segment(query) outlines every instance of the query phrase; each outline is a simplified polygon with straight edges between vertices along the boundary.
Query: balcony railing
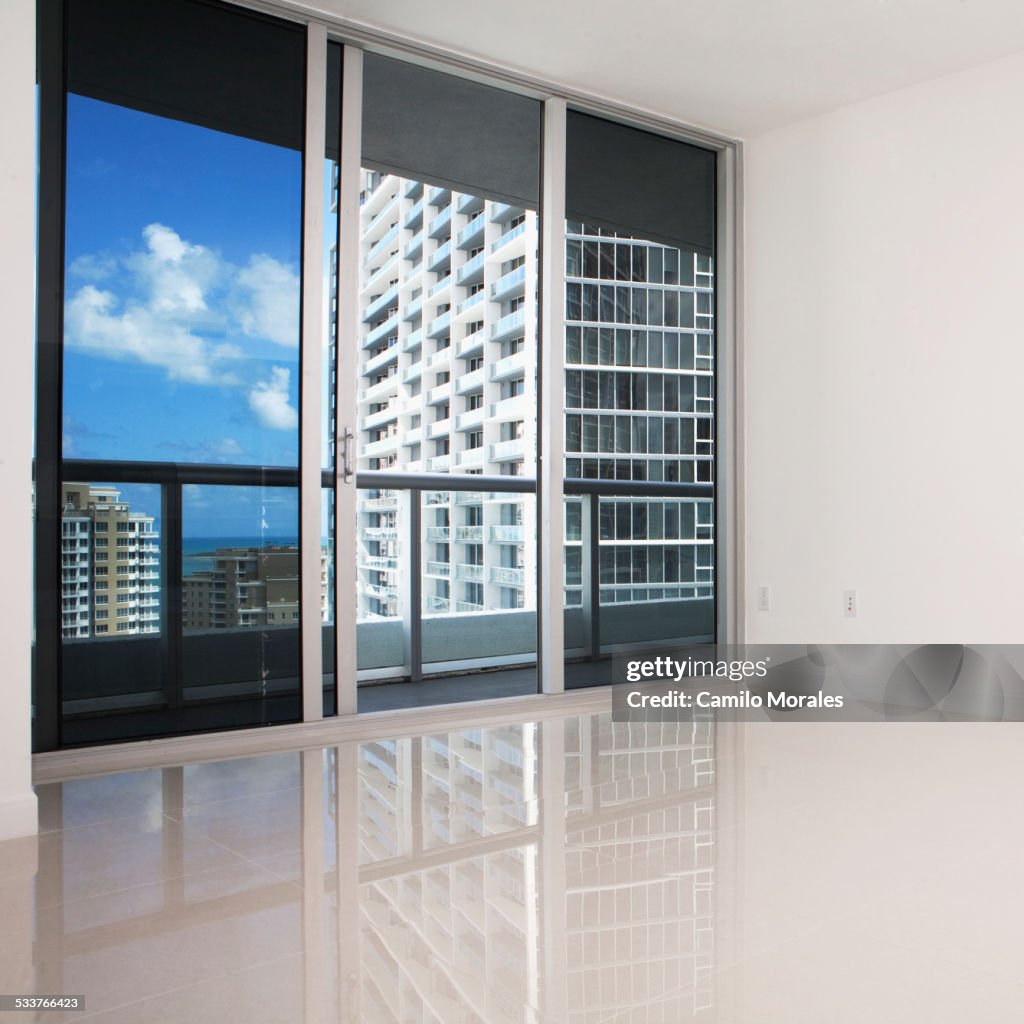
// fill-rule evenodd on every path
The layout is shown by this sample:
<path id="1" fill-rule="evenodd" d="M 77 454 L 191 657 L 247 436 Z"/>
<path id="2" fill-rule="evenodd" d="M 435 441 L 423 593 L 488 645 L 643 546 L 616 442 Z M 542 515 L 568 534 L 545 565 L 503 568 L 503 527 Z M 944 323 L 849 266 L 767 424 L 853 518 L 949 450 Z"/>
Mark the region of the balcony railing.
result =
<path id="1" fill-rule="evenodd" d="M 425 526 L 421 509 L 441 504 L 455 507 L 482 506 L 485 517 L 493 502 L 536 493 L 536 481 L 531 477 L 374 471 L 358 473 L 355 486 L 369 492 L 362 507 L 375 512 L 394 511 L 397 523 L 361 529 L 361 539 L 394 542 L 397 556 L 363 556 L 367 573 L 392 572 L 395 584 L 366 581 L 362 587 L 393 607 L 400 588 L 409 588 L 398 603 L 411 618 L 380 617 L 358 624 L 359 637 L 408 632 L 411 653 L 402 673 L 405 678 L 420 679 L 424 665 L 424 629 L 430 651 L 463 652 L 467 669 L 482 659 L 488 664 L 520 664 L 534 655 L 536 611 L 530 607 L 534 569 L 492 564 L 485 546 L 483 566 L 456 560 L 467 549 L 454 546 L 452 561 L 426 560 L 423 542 L 467 544 L 492 543 L 504 548 L 533 542 L 533 527 L 521 524 Z M 668 585 L 645 583 L 636 599 L 615 594 L 630 585 L 601 579 L 601 509 L 604 498 L 657 498 L 706 502 L 714 497 L 713 484 L 564 479 L 563 492 L 581 505 L 582 534 L 567 540 L 566 549 L 581 551 L 580 566 L 566 581 L 565 631 L 567 652 L 594 658 L 635 635 L 673 641 L 706 640 L 712 605 L 713 569 L 699 562 L 691 580 Z M 182 488 L 192 484 L 298 488 L 299 470 L 288 468 L 67 460 L 62 467 L 64 479 L 151 484 L 164 489 L 167 508 L 180 510 Z M 181 517 L 172 513 L 163 522 L 164 591 L 157 592 L 158 572 L 145 573 L 155 584 L 141 596 L 139 628 L 151 629 L 150 638 L 106 636 L 99 640 L 75 637 L 67 640 L 77 679 L 87 677 L 90 651 L 118 640 L 155 653 L 131 657 L 159 657 L 158 648 L 145 646 L 182 633 L 184 616 L 180 600 L 165 588 L 180 586 Z M 252 645 L 299 627 L 288 626 L 186 633 L 186 644 L 203 643 L 203 657 L 215 657 L 220 665 L 233 643 Z M 453 592 L 450 597 L 424 593 L 424 575 L 484 586 L 483 604 Z M 513 587 L 526 595 L 525 609 L 488 607 L 490 587 Z M 711 524 L 704 524 L 703 538 L 686 542 L 696 549 L 713 544 Z M 337 486 L 333 469 L 322 474 L 325 487 Z M 431 459 L 436 468 L 448 467 L 450 456 Z M 445 624 L 450 616 L 470 616 L 455 627 Z M 135 580 L 117 593 L 138 594 Z M 162 606 L 163 632 L 156 632 L 157 615 Z M 401 499 L 403 490 L 417 496 L 415 500 Z M 180 675 L 168 686 L 184 686 Z"/>

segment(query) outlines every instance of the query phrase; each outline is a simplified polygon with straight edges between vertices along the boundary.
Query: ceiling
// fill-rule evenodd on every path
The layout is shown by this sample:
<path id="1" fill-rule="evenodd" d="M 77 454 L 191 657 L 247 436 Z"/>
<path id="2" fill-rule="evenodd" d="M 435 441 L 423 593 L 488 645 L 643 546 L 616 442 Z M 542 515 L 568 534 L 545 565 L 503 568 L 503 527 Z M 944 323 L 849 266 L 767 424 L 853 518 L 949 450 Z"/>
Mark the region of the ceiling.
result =
<path id="1" fill-rule="evenodd" d="M 575 88 L 738 137 L 748 137 L 859 100 L 1024 50 L 1024 0 L 619 0 L 297 0 L 302 6 L 493 62 Z"/>

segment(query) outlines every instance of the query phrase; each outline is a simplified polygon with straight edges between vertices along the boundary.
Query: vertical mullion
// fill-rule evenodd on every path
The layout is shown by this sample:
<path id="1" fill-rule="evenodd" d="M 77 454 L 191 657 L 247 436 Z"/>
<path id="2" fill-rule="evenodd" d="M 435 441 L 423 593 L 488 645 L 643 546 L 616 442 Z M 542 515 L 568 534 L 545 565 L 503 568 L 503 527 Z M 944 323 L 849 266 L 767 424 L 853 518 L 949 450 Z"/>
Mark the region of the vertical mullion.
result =
<path id="1" fill-rule="evenodd" d="M 326 85 L 327 35 L 325 26 L 311 22 L 307 27 L 303 212 L 303 232 L 300 419 L 300 601 L 302 721 L 318 721 L 323 715 L 323 692 L 321 587 L 321 480 L 322 357 L 325 335 L 323 246 L 325 211 L 323 175 L 326 126 Z"/>
<path id="2" fill-rule="evenodd" d="M 349 455 L 353 460 L 358 456 L 346 446 L 346 429 L 356 433 L 357 383 L 355 348 L 359 323 L 359 203 L 362 123 L 362 51 L 346 44 L 342 62 L 341 135 L 339 158 L 337 293 L 337 328 L 335 450 L 335 546 L 336 614 L 335 676 L 338 715 L 349 715 L 357 712 L 356 653 L 356 490 L 355 465 L 348 466 Z"/>
<path id="3" fill-rule="evenodd" d="M 564 344 L 566 100 L 554 97 L 545 102 L 543 124 L 542 208 L 541 212 L 540 359 L 538 414 L 540 419 L 538 463 L 539 586 L 538 659 L 542 693 L 561 693 L 564 689 L 564 599 L 563 592 L 564 528 L 563 491 L 564 430 L 563 400 Z"/>
<path id="4" fill-rule="evenodd" d="M 38 7 L 39 153 L 38 191 L 36 409 L 35 480 L 35 544 L 34 751 L 57 749 L 60 733 L 61 568 L 61 516 L 60 489 L 62 368 L 65 165 L 64 4 L 58 0 L 42 0 Z"/>
<path id="5" fill-rule="evenodd" d="M 164 693 L 168 708 L 180 709 L 184 702 L 183 631 L 183 511 L 182 484 L 178 478 L 162 486 L 162 500 L 161 539 L 164 556 L 163 572 L 162 645 L 165 666 Z"/>

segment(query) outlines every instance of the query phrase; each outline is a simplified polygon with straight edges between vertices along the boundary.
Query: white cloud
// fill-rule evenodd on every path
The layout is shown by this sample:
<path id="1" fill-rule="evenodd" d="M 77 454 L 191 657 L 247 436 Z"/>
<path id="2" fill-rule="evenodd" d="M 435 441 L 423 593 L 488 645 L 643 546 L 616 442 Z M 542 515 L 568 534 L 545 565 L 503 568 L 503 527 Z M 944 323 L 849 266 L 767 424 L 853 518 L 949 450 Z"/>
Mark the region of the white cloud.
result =
<path id="1" fill-rule="evenodd" d="M 298 424 L 298 413 L 289 403 L 290 370 L 284 367 L 276 366 L 271 368 L 271 374 L 269 380 L 257 382 L 248 395 L 249 406 L 262 426 L 270 429 L 285 430 L 294 430 Z"/>
<path id="2" fill-rule="evenodd" d="M 86 283 L 71 295 L 65 310 L 65 344 L 97 356 L 163 367 L 169 379 L 203 385 L 239 385 L 237 365 L 246 353 L 228 335 L 245 336 L 293 348 L 299 343 L 299 276 L 288 267 L 266 254 L 254 254 L 244 268 L 233 266 L 208 247 L 191 242 L 166 225 L 152 222 L 141 231 L 144 245 L 119 261 L 106 253 L 80 255 L 71 263 L 70 273 Z"/>
<path id="3" fill-rule="evenodd" d="M 242 330 L 246 335 L 262 338 L 283 346 L 297 347 L 299 342 L 299 306 L 300 286 L 299 277 L 287 266 L 264 254 L 250 256 L 249 264 L 237 274 L 237 285 L 232 300 L 232 310 L 237 317 Z"/>

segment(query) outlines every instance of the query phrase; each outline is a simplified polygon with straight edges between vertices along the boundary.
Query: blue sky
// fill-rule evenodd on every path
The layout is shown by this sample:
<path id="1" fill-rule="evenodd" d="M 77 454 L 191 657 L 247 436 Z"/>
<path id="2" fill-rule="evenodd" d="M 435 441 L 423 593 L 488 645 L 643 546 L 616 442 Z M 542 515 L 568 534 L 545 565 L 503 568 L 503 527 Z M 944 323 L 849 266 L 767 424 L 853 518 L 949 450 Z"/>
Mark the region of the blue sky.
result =
<path id="1" fill-rule="evenodd" d="M 72 95 L 68 99 L 64 397 L 64 457 L 275 465 L 298 464 L 299 304 L 302 161 L 296 152 Z M 196 500 L 189 534 L 234 536 L 249 522 L 259 529 L 267 503 L 257 490 L 230 496 L 216 488 L 205 488 L 207 500 Z M 270 533 L 294 534 L 294 493 L 273 494 Z"/>

